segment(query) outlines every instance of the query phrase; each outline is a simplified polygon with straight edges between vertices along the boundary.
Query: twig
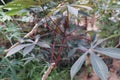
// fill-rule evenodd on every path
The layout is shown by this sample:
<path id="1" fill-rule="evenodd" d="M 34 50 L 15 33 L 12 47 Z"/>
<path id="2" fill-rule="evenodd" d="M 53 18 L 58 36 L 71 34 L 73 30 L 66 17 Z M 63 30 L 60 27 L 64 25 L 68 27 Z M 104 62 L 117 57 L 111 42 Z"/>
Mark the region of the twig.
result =
<path id="1" fill-rule="evenodd" d="M 114 47 L 117 48 L 120 46 L 120 43 L 119 43 Z"/>
<path id="2" fill-rule="evenodd" d="M 55 63 L 51 63 L 51 64 L 48 68 L 46 72 L 45 70 L 43 77 L 42 75 L 42 80 L 46 80 L 48 76 L 51 72 L 55 65 Z"/>
<path id="3" fill-rule="evenodd" d="M 40 24 L 36 24 L 31 31 L 24 36 L 26 38 L 31 36 L 31 34 L 32 34 L 38 29 L 39 25 Z"/>

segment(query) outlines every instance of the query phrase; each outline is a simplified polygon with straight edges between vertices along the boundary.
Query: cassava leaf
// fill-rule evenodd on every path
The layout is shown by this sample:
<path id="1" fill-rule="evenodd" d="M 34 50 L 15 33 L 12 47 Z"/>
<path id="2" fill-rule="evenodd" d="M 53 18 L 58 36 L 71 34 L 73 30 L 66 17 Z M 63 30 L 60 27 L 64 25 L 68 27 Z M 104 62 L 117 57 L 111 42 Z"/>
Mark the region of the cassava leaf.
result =
<path id="1" fill-rule="evenodd" d="M 50 45 L 46 42 L 40 42 L 40 40 L 37 44 L 38 46 L 46 48 L 50 48 Z"/>
<path id="2" fill-rule="evenodd" d="M 70 57 L 76 52 L 77 48 L 74 48 L 68 52 L 68 57 Z"/>
<path id="3" fill-rule="evenodd" d="M 63 5 L 59 7 L 55 7 L 50 10 L 52 11 L 48 13 L 45 17 L 49 17 L 55 15 L 56 15 L 60 12 L 61 12 L 65 11 L 66 7 L 66 5 Z"/>
<path id="4" fill-rule="evenodd" d="M 78 13 L 79 9 L 77 9 L 68 5 L 67 7 L 69 12 L 77 17 L 78 15 Z"/>
<path id="5" fill-rule="evenodd" d="M 70 71 L 71 79 L 72 80 L 73 80 L 73 78 L 80 69 L 82 66 L 85 60 L 87 53 L 84 53 L 72 66 Z"/>
<path id="6" fill-rule="evenodd" d="M 107 80 L 108 74 L 108 70 L 107 66 L 102 59 L 95 55 L 96 54 L 92 52 L 92 54 L 90 51 L 90 58 L 94 72 L 102 79 L 100 80 Z"/>
<path id="7" fill-rule="evenodd" d="M 40 38 L 40 35 L 36 35 L 35 37 L 35 41 L 34 44 L 37 44 Z"/>
<path id="8" fill-rule="evenodd" d="M 25 47 L 25 49 L 23 51 L 23 56 L 25 56 L 30 52 L 32 51 L 35 46 L 35 44 L 31 44 L 30 46 Z"/>
<path id="9" fill-rule="evenodd" d="M 78 11 L 78 13 L 83 15 L 84 16 L 89 16 L 86 12 L 82 11 Z"/>
<path id="10" fill-rule="evenodd" d="M 115 58 L 120 59 L 120 48 L 95 48 L 94 51 L 100 53 L 101 53 L 108 56 Z"/>
<path id="11" fill-rule="evenodd" d="M 27 39 L 19 38 L 19 42 L 22 43 L 26 42 L 29 43 L 33 43 L 34 41 L 30 39 Z"/>
<path id="12" fill-rule="evenodd" d="M 26 39 L 28 40 L 25 40 L 25 42 L 29 42 L 33 43 L 34 41 L 30 39 Z"/>
<path id="13" fill-rule="evenodd" d="M 81 45 L 79 45 L 78 49 L 79 49 L 85 52 L 85 51 L 89 50 L 87 48 Z"/>
<path id="14" fill-rule="evenodd" d="M 32 45 L 30 44 L 19 44 L 19 45 L 13 48 L 7 53 L 6 57 L 10 56 L 14 54 L 19 51 L 25 47 Z"/>

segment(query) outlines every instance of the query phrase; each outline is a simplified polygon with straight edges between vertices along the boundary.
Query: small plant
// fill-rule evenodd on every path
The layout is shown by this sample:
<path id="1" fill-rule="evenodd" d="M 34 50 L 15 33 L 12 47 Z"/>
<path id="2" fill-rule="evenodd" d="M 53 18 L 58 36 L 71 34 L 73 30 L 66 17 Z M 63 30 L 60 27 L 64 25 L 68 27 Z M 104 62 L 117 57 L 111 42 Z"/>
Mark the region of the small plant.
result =
<path id="1" fill-rule="evenodd" d="M 43 70 L 44 74 L 42 73 L 43 77 L 42 75 L 41 80 L 52 79 L 48 76 L 54 68 L 57 67 L 60 61 L 61 60 L 65 59 L 69 61 L 69 65 L 71 59 L 74 63 L 71 68 L 70 71 L 71 80 L 73 80 L 74 77 L 79 70 L 80 70 L 86 59 L 86 57 L 90 57 L 90 59 L 94 72 L 103 80 L 107 80 L 109 71 L 108 70 L 107 66 L 102 59 L 98 56 L 96 54 L 100 53 L 104 55 L 106 55 L 110 57 L 120 59 L 120 49 L 118 48 L 106 48 L 99 45 L 109 39 L 120 36 L 120 34 L 118 33 L 114 33 L 114 35 L 110 36 L 107 37 L 109 38 L 102 39 L 98 39 L 96 35 L 98 35 L 97 33 L 99 32 L 95 31 L 87 31 L 88 26 L 89 22 L 87 18 L 93 18 L 93 23 L 91 20 L 91 26 L 92 28 L 95 24 L 95 20 L 96 22 L 97 20 L 90 16 L 89 13 L 94 13 L 95 10 L 94 9 L 86 5 L 90 3 L 88 2 L 79 5 L 79 1 L 74 2 L 76 3 L 70 4 L 71 2 L 60 3 L 57 7 L 54 2 L 49 0 L 45 1 L 41 0 L 42 1 L 36 0 L 26 0 L 25 2 L 20 0 L 16 0 L 6 5 L 2 7 L 6 9 L 12 9 L 7 12 L 4 12 L 8 15 L 15 15 L 19 12 L 21 16 L 25 10 L 25 13 L 27 8 L 31 9 L 34 5 L 41 5 L 40 8 L 41 9 L 38 13 L 44 14 L 44 16 L 39 15 L 41 19 L 35 23 L 35 25 L 32 30 L 25 35 L 23 39 L 19 39 L 19 41 L 8 49 L 4 51 L 8 53 L 6 54 L 5 59 L 12 59 L 12 55 L 14 55 L 14 57 L 21 57 L 21 55 L 18 56 L 18 55 L 14 53 L 20 52 L 21 53 L 23 57 L 28 57 L 21 60 L 25 61 L 27 61 L 23 64 L 26 65 L 32 62 L 44 62 L 49 63 L 49 66 L 47 70 Z M 99 10 L 107 10 L 105 9 L 109 8 L 104 6 L 104 2 L 100 6 L 96 1 L 95 5 L 97 5 Z M 30 78 L 35 71 L 36 67 L 29 73 Z M 84 16 L 84 24 L 80 26 L 79 24 L 81 23 L 80 21 Z M 74 57 L 78 54 L 78 59 L 74 61 Z M 35 15 L 34 14 L 33 19 L 36 18 L 35 16 L 38 16 L 36 12 L 35 11 Z M 33 78 L 38 79 L 38 76 Z M 12 74 L 16 75 L 15 72 Z M 99 13 L 103 11 L 98 11 Z M 109 4 L 110 2 L 109 3 L 105 3 L 105 4 Z M 95 4 L 93 3 L 91 2 L 91 4 Z M 94 17 L 97 15 L 93 14 L 95 15 Z M 34 19 L 33 22 L 34 24 Z"/>
<path id="2" fill-rule="evenodd" d="M 90 54 L 90 59 L 94 72 L 103 80 L 107 80 L 108 76 L 109 71 L 108 73 L 108 67 L 107 66 L 102 59 L 95 54 L 96 53 L 100 53 L 111 57 L 114 58 L 120 59 L 120 51 L 119 53 L 120 49 L 118 48 L 101 48 L 97 47 L 99 44 L 108 39 L 112 37 L 117 36 L 115 35 L 113 36 L 112 36 L 108 38 L 100 40 L 96 41 L 98 42 L 94 41 L 96 42 L 91 43 L 91 47 L 89 48 L 88 49 L 82 46 L 80 49 L 86 50 L 84 54 L 83 52 L 83 55 L 75 62 L 71 68 L 70 74 L 71 72 L 71 76 L 72 80 L 73 78 L 78 71 L 79 71 L 83 64 L 85 60 L 88 53 Z"/>

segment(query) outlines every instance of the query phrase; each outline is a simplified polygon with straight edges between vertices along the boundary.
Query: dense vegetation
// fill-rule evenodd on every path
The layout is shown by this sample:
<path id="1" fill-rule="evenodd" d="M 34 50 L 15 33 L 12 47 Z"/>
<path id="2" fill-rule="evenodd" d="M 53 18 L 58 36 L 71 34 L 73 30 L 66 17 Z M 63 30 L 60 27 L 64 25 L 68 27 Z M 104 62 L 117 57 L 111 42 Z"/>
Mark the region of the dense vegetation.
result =
<path id="1" fill-rule="evenodd" d="M 61 0 L 14 0 L 7 3 L 7 1 L 1 0 L 0 13 L 0 71 L 0 80 L 71 80 L 80 80 L 82 77 L 77 78 L 78 75 L 83 72 L 86 72 L 87 78 L 94 72 L 95 72 L 99 79 L 104 80 L 108 80 L 109 68 L 109 64 L 112 59 L 120 59 L 120 25 L 119 21 L 120 9 L 119 11 L 120 4 L 119 0 Z M 87 79 L 81 79 L 82 80 L 89 80 Z M 108 59 L 108 62 L 105 60 Z"/>

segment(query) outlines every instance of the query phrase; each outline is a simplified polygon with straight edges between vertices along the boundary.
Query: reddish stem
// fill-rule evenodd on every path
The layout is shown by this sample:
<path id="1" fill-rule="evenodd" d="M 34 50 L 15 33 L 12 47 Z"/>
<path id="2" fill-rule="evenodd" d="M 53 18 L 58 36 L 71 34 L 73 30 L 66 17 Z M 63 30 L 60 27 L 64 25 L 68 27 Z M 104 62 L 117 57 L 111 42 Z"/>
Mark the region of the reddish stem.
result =
<path id="1" fill-rule="evenodd" d="M 52 53 L 51 57 L 51 61 L 53 61 L 55 58 L 54 54 L 55 52 L 55 47 L 56 43 L 53 39 L 52 51 L 50 52 Z"/>
<path id="2" fill-rule="evenodd" d="M 58 55 L 55 63 L 57 65 L 61 58 L 61 56 L 60 56 L 63 50 L 64 46 L 61 46 L 58 51 Z M 63 45 L 64 44 L 67 37 L 64 37 L 61 42 L 63 42 L 61 44 Z"/>

